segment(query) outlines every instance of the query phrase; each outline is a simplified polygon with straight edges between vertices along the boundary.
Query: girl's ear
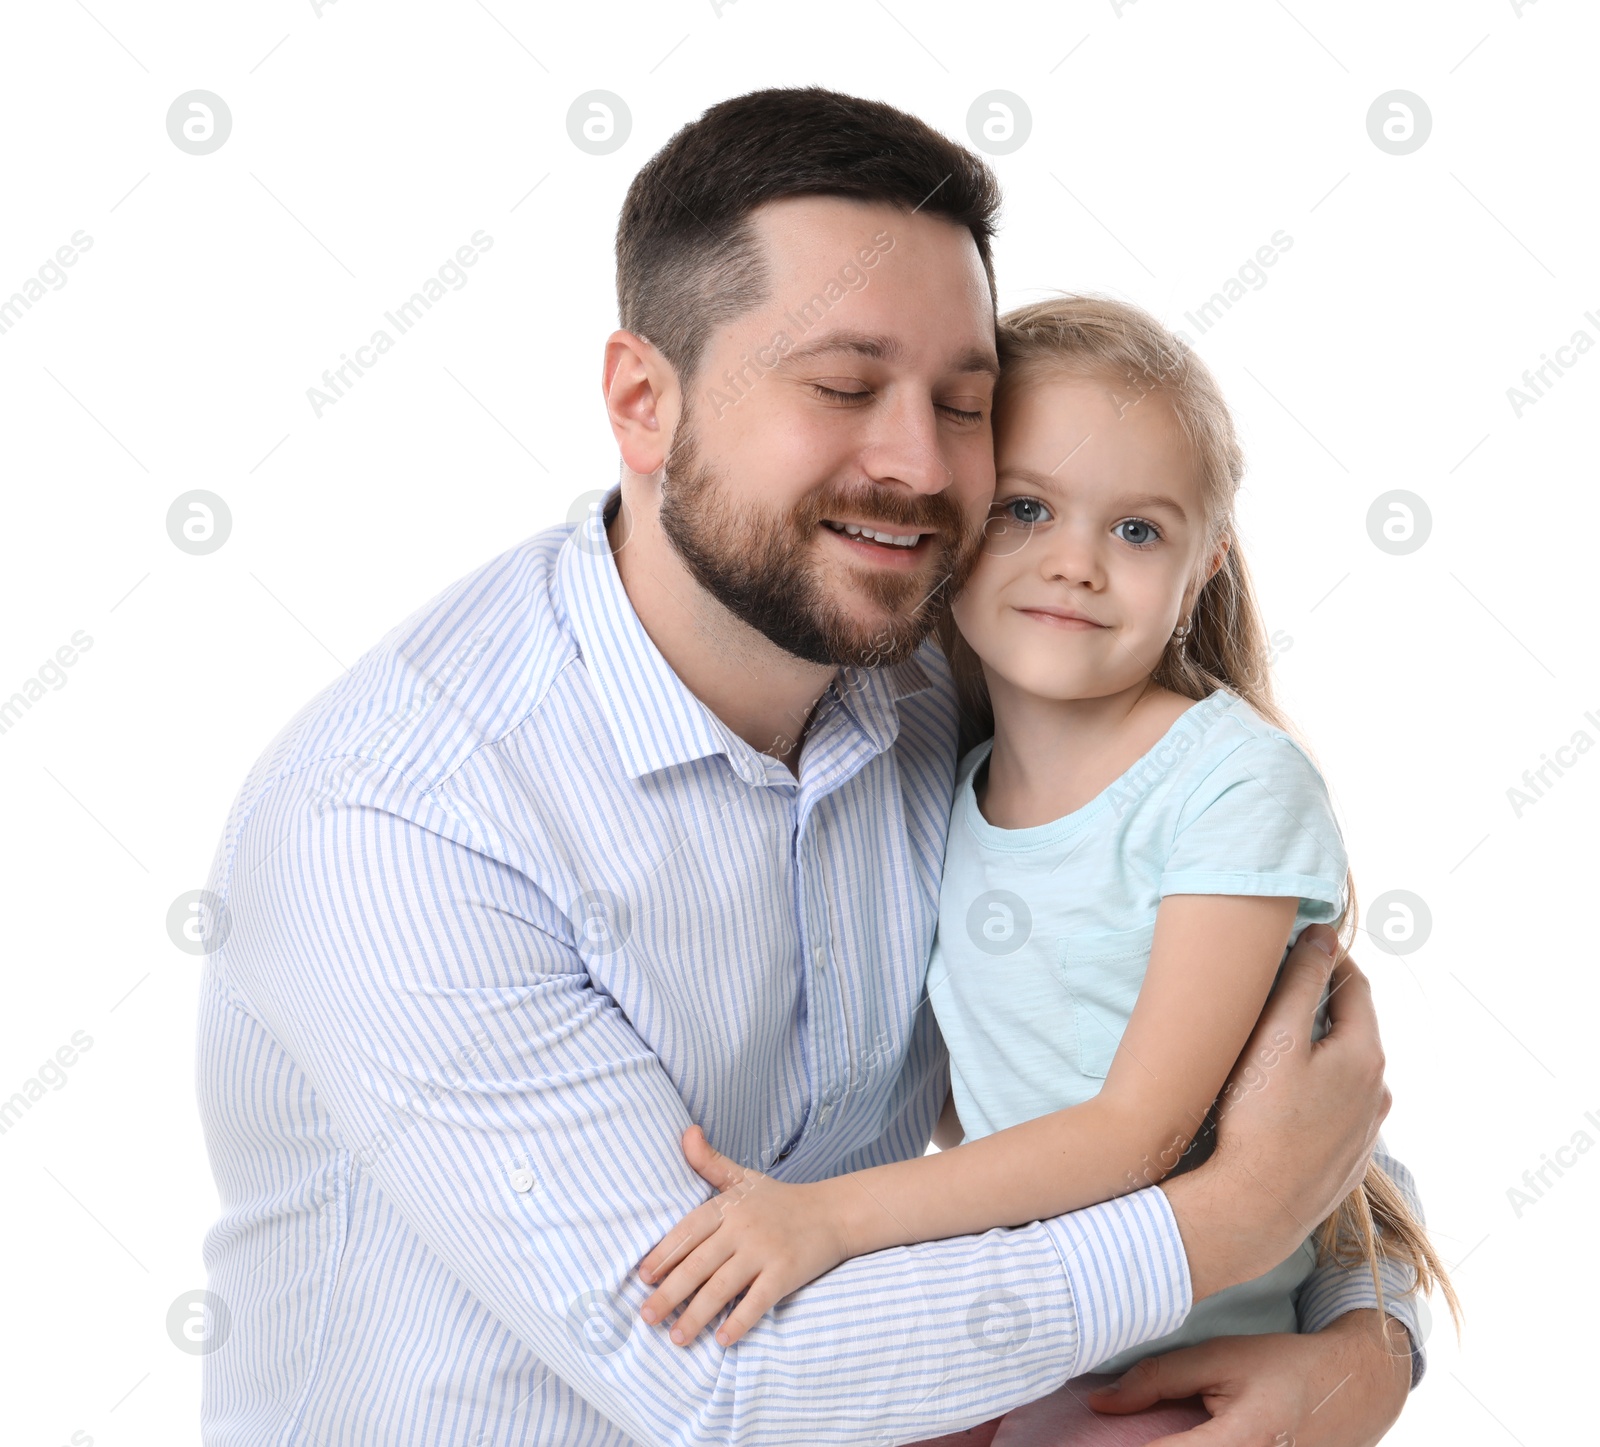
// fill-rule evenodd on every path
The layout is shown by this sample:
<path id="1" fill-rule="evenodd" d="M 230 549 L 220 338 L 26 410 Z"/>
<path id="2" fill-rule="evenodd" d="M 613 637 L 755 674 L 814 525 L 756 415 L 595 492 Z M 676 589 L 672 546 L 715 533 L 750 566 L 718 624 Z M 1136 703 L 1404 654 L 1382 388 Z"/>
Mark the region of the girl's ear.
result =
<path id="1" fill-rule="evenodd" d="M 1209 582 L 1221 568 L 1231 545 L 1231 537 L 1225 533 L 1219 541 L 1206 570 L 1204 582 Z"/>
<path id="2" fill-rule="evenodd" d="M 1186 618 L 1190 616 L 1206 586 L 1222 567 L 1230 547 L 1231 538 L 1225 533 L 1215 547 L 1210 557 L 1196 576 L 1184 601 L 1182 616 Z"/>

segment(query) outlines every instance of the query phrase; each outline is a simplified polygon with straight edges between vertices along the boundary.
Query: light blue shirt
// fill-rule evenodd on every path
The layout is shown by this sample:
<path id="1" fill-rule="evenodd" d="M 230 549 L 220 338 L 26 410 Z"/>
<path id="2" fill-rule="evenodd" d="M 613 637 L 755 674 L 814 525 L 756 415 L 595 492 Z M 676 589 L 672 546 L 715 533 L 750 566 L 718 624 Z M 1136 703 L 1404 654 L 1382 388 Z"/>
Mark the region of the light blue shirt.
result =
<path id="1" fill-rule="evenodd" d="M 210 1447 L 467 1447 L 545 1444 L 877 1444 L 952 1431 L 1044 1394 L 1092 1362 L 1173 1329 L 1191 1305 L 1187 1261 L 1165 1194 L 1155 1189 L 1018 1229 L 935 1242 L 858 1257 L 791 1295 L 728 1350 L 703 1331 L 687 1349 L 639 1320 L 638 1259 L 712 1189 L 683 1162 L 678 1137 L 694 1121 L 732 1158 L 799 1182 L 921 1154 L 947 1089 L 946 1053 L 924 990 L 956 760 L 954 687 L 936 645 L 895 668 L 843 671 L 818 708 L 795 775 L 733 735 L 677 679 L 631 609 L 595 507 L 585 524 L 545 530 L 461 579 L 402 623 L 290 720 L 251 769 L 229 814 L 207 886 L 215 897 L 199 1022 L 199 1099 L 222 1210 L 204 1243 L 210 1288 L 229 1322 L 204 1360 L 203 1426 Z M 1375 1298 L 1360 1273 L 1329 1272 L 1300 1322 L 1311 1330 Z"/>
<path id="2" fill-rule="evenodd" d="M 1300 746 L 1231 693 L 1220 689 L 1189 707 L 1148 752 L 1087 804 L 1049 823 L 1014 830 L 991 825 L 978 807 L 974 781 L 990 755 L 992 739 L 972 749 L 959 766 L 942 878 L 939 927 L 927 977 L 930 999 L 949 1050 L 955 1103 L 969 1139 L 1090 1100 L 1101 1088 L 1145 978 L 1160 900 L 1171 893 L 1298 897 L 1291 943 L 1307 924 L 1336 919 L 1344 892 L 1347 858 L 1322 778 Z M 1295 1294 L 1315 1267 L 1316 1249 L 1309 1242 L 1269 1275 L 1199 1302 L 1177 1334 L 1121 1352 L 1098 1369 L 1120 1372 L 1142 1357 L 1219 1335 L 1296 1330 Z"/>

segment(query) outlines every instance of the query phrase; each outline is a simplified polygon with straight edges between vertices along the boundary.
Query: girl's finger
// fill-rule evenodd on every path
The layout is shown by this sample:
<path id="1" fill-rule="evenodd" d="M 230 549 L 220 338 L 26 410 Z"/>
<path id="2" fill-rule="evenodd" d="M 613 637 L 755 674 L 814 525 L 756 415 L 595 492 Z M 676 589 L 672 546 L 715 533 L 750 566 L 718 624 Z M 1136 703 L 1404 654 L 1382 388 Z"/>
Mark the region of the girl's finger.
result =
<path id="1" fill-rule="evenodd" d="M 733 1248 L 723 1238 L 713 1235 L 693 1251 L 687 1258 L 674 1268 L 658 1288 L 641 1306 L 641 1315 L 646 1322 L 660 1321 L 710 1279 L 732 1254 Z"/>
<path id="2" fill-rule="evenodd" d="M 767 1276 L 764 1272 L 748 1289 L 725 1323 L 714 1333 L 718 1344 L 725 1347 L 734 1345 L 765 1315 L 782 1295 L 776 1288 L 766 1285 Z"/>
<path id="3" fill-rule="evenodd" d="M 755 1273 L 749 1266 L 744 1266 L 735 1258 L 727 1262 L 709 1278 L 682 1313 L 670 1332 L 673 1341 L 681 1345 L 688 1345 L 706 1324 L 755 1278 Z"/>
<path id="4" fill-rule="evenodd" d="M 693 1125 L 684 1132 L 681 1144 L 686 1158 L 691 1167 L 706 1180 L 720 1190 L 726 1190 L 739 1184 L 744 1179 L 744 1169 L 713 1148 L 698 1125 Z"/>
<path id="5" fill-rule="evenodd" d="M 638 1268 L 641 1278 L 647 1282 L 659 1277 L 710 1236 L 720 1225 L 721 1213 L 710 1208 L 715 1203 L 706 1203 L 683 1218 L 661 1239 L 641 1261 Z"/>

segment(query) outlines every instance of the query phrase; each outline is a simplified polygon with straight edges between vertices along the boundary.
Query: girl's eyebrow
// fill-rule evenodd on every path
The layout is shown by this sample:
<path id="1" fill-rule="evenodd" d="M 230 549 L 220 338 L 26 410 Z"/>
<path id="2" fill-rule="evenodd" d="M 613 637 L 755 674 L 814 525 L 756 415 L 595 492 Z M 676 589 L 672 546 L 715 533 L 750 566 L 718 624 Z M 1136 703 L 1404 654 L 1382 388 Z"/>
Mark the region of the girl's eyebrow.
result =
<path id="1" fill-rule="evenodd" d="M 1028 468 L 1016 466 L 1010 466 L 997 471 L 996 480 L 1014 479 L 1035 487 L 1053 491 L 1058 487 L 1056 479 L 1051 475 Z"/>
<path id="2" fill-rule="evenodd" d="M 1179 521 L 1187 523 L 1188 517 L 1183 507 L 1172 497 L 1158 493 L 1144 493 L 1115 498 L 1114 507 L 1120 509 L 1165 510 L 1176 516 Z M 997 486 L 1001 481 L 1014 480 L 1047 493 L 1059 493 L 1061 486 L 1060 481 L 1051 475 L 1029 468 L 1013 466 L 999 470 L 996 475 Z"/>
<path id="3" fill-rule="evenodd" d="M 1174 514 L 1180 521 L 1187 522 L 1187 514 L 1177 501 L 1165 494 L 1140 494 L 1119 500 L 1120 507 L 1150 510 L 1166 510 Z"/>

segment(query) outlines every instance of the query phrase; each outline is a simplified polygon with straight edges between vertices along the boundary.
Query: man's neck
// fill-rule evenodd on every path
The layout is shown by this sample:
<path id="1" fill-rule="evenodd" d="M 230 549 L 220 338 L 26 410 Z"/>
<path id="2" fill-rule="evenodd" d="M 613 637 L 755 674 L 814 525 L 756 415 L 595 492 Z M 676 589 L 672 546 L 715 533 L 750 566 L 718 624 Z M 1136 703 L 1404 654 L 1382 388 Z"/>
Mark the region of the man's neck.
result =
<path id="1" fill-rule="evenodd" d="M 801 747 L 816 707 L 838 670 L 833 666 L 810 663 L 789 654 L 730 613 L 695 581 L 662 531 L 653 511 L 634 507 L 625 533 L 615 519 L 606 531 L 626 594 L 650 639 L 687 688 L 734 733 L 756 749 L 781 760 L 798 778 Z"/>

